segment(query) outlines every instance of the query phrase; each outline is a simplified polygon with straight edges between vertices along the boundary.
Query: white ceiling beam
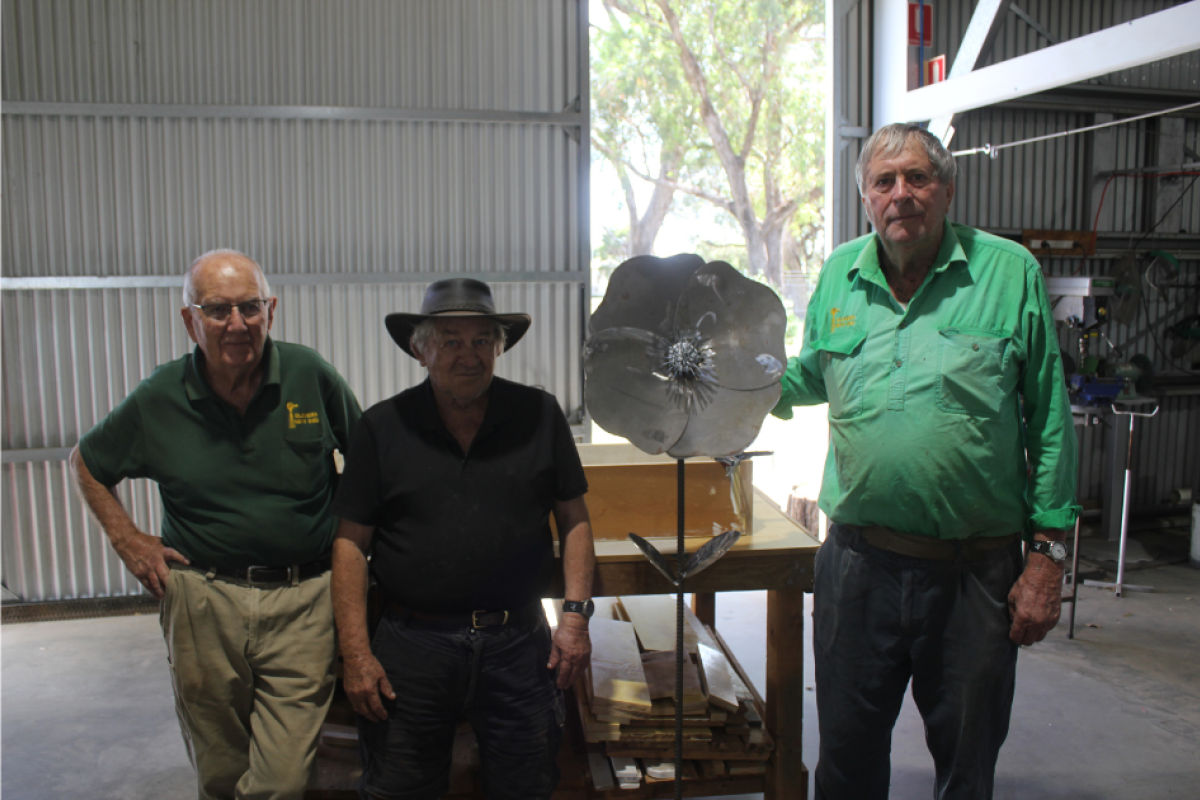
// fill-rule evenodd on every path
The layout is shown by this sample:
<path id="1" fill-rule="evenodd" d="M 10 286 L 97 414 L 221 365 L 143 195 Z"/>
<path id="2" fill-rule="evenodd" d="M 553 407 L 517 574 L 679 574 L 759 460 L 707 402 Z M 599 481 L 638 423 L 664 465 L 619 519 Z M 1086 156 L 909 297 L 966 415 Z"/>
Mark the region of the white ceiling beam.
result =
<path id="1" fill-rule="evenodd" d="M 932 85 L 906 92 L 898 105 L 900 120 L 923 121 L 991 105 L 1200 49 L 1200 0 L 1192 0 L 1179 6 L 1152 14 Z"/>
<path id="2" fill-rule="evenodd" d="M 976 6 L 970 22 L 961 42 L 954 62 L 946 79 L 951 80 L 973 72 L 976 66 L 991 50 L 995 39 L 1007 16 L 1012 0 L 980 0 Z M 929 131 L 943 142 L 947 144 L 953 118 L 953 114 L 946 114 L 930 120 Z"/>

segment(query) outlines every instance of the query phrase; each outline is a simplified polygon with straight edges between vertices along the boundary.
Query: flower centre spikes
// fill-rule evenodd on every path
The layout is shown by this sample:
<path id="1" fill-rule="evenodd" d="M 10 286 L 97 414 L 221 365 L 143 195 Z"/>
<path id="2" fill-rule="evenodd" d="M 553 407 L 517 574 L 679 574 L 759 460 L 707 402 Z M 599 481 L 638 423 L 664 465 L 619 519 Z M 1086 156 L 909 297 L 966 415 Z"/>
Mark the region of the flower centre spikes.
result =
<path id="1" fill-rule="evenodd" d="M 677 332 L 669 339 L 659 338 L 657 350 L 659 365 L 654 374 L 660 379 L 668 382 L 668 396 L 674 402 L 685 408 L 691 408 L 694 404 L 703 407 L 711 398 L 716 382 L 713 360 L 714 351 L 709 346 L 710 340 L 697 332 Z"/>

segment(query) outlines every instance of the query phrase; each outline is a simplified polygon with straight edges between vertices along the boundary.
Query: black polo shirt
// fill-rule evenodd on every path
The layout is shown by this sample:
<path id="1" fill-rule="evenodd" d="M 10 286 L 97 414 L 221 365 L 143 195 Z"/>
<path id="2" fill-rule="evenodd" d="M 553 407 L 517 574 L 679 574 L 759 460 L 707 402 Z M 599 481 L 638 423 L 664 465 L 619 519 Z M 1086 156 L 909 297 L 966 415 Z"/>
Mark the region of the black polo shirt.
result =
<path id="1" fill-rule="evenodd" d="M 554 562 L 549 518 L 555 502 L 574 499 L 587 492 L 586 480 L 567 421 L 554 397 L 544 391 L 494 377 L 485 418 L 467 455 L 442 422 L 429 380 L 368 409 L 355 431 L 332 511 L 341 518 L 375 527 L 371 571 L 389 598 L 414 609 L 434 613 L 518 609 L 540 598 L 549 587 Z"/>

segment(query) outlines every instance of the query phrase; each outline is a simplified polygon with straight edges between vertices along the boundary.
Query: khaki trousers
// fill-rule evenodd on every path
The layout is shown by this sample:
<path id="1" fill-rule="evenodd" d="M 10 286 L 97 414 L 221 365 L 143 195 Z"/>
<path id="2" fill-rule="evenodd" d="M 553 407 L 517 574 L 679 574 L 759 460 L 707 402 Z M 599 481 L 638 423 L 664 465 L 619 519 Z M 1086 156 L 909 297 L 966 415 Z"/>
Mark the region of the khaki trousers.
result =
<path id="1" fill-rule="evenodd" d="M 160 613 L 182 733 L 197 776 L 200 800 L 301 800 L 314 765 L 317 740 L 333 694 L 335 645 L 329 572 L 294 585 L 242 586 L 189 569 L 172 569 Z"/>

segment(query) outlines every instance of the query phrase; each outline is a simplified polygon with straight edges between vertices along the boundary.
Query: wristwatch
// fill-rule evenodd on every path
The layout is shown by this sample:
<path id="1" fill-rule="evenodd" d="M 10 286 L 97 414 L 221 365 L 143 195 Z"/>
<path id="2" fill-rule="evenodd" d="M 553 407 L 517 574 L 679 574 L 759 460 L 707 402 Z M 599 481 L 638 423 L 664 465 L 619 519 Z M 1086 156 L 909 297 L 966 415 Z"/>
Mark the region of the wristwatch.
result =
<path id="1" fill-rule="evenodd" d="M 1057 541 L 1033 541 L 1030 546 L 1030 552 L 1036 552 L 1046 556 L 1060 566 L 1064 564 L 1067 556 L 1067 550 L 1064 543 Z"/>
<path id="2" fill-rule="evenodd" d="M 595 607 L 592 598 L 585 601 L 578 601 L 564 600 L 562 606 L 563 613 L 578 613 L 584 616 L 585 619 L 590 619 L 594 613 Z"/>

